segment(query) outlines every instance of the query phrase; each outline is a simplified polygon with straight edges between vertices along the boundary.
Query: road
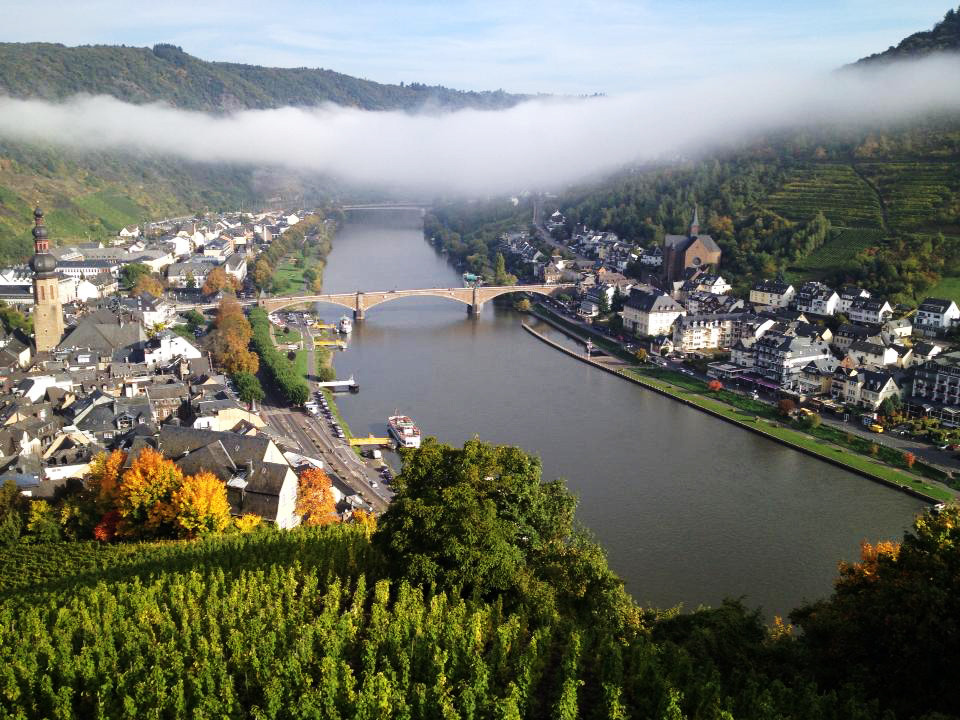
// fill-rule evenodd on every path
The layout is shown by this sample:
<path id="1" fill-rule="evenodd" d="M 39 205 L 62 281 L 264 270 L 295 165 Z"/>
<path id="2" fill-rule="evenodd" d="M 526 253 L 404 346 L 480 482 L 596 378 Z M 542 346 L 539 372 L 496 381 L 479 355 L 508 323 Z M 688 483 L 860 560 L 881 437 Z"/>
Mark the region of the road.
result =
<path id="1" fill-rule="evenodd" d="M 299 445 L 304 455 L 317 456 L 323 460 L 327 471 L 356 492 L 378 513 L 385 511 L 393 495 L 392 491 L 382 483 L 382 479 L 376 471 L 361 460 L 349 445 L 335 436 L 329 423 L 320 417 L 313 417 L 302 410 L 290 408 L 281 400 L 268 391 L 268 396 L 261 408 L 261 415 L 277 435 L 288 438 Z M 307 362 L 308 369 L 316 367 L 311 328 L 299 319 L 295 326 L 301 333 L 308 353 Z M 315 375 L 308 372 L 308 384 L 313 394 L 317 391 Z"/>

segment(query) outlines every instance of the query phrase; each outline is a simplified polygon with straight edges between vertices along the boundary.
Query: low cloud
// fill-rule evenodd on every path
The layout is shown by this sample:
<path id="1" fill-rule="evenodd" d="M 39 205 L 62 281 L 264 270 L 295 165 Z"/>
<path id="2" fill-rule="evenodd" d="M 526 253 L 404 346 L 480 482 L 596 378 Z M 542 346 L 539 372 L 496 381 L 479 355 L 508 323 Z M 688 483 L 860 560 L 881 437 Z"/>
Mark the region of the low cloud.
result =
<path id="1" fill-rule="evenodd" d="M 245 111 L 223 116 L 179 110 L 159 105 L 133 105 L 105 96 L 78 96 L 62 103 L 0 98 L 0 138 L 50 143 L 74 148 L 168 154 L 195 161 L 245 163 L 322 173 L 356 184 L 408 189 L 412 193 L 496 193 L 536 187 L 555 187 L 628 164 L 671 157 L 750 138 L 754 134 L 796 126 L 899 122 L 929 112 L 960 111 L 960 57 L 941 56 L 865 70 L 847 70 L 826 75 L 797 74 L 790 76 L 744 74 L 733 77 L 710 77 L 676 89 L 601 98 L 533 100 L 504 111 L 408 112 L 372 112 L 334 106 Z"/>

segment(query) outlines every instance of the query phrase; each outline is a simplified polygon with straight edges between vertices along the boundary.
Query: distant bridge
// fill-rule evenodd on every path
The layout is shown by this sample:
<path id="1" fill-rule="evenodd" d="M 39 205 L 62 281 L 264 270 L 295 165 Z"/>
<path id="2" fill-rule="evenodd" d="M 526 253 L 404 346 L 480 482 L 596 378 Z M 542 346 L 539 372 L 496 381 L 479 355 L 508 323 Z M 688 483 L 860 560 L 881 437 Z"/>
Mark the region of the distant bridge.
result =
<path id="1" fill-rule="evenodd" d="M 354 320 L 363 321 L 366 311 L 380 304 L 407 297 L 436 297 L 454 300 L 465 304 L 470 315 L 475 316 L 479 315 L 485 303 L 499 296 L 511 293 L 533 293 L 548 296 L 552 296 L 575 286 L 573 283 L 558 284 L 522 285 L 400 290 L 308 295 L 290 295 L 260 299 L 256 303 L 269 313 L 291 306 L 320 302 L 338 305 L 353 311 Z"/>
<path id="2" fill-rule="evenodd" d="M 424 211 L 431 203 L 407 202 L 397 202 L 370 203 L 368 204 L 353 204 L 340 206 L 343 211 L 358 210 L 415 210 Z"/>

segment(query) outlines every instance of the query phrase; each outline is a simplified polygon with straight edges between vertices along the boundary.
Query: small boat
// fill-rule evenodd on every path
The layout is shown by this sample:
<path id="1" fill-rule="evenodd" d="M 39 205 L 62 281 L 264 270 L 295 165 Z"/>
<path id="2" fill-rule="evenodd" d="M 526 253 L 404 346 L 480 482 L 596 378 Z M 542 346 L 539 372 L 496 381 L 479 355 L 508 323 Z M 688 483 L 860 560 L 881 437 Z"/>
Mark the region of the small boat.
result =
<path id="1" fill-rule="evenodd" d="M 340 333 L 346 334 L 350 334 L 352 331 L 352 321 L 348 316 L 343 316 L 340 320 L 338 324 L 338 329 Z"/>

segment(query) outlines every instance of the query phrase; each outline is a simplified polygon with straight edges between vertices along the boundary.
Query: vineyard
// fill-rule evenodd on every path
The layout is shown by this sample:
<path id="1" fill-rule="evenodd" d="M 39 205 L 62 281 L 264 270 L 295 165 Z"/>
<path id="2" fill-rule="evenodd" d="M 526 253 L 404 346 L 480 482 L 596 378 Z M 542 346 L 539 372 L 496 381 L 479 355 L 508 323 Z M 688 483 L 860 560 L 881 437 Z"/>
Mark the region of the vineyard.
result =
<path id="1" fill-rule="evenodd" d="M 960 164 L 945 162 L 881 163 L 863 165 L 862 170 L 879 189 L 884 199 L 891 227 L 902 230 L 917 228 L 931 228 L 946 224 L 956 224 L 960 213 Z"/>
<path id="2" fill-rule="evenodd" d="M 830 238 L 820 247 L 796 264 L 790 267 L 790 280 L 794 282 L 812 279 L 823 279 L 835 272 L 851 268 L 857 254 L 869 247 L 881 244 L 885 236 L 881 230 L 865 228 L 833 228 Z"/>
<path id="3" fill-rule="evenodd" d="M 3 552 L 0 609 L 0 715 L 12 717 L 93 718 L 193 717 L 428 718 L 581 718 L 680 717 L 683 708 L 704 708 L 690 718 L 757 717 L 770 707 L 794 717 L 837 716 L 841 701 L 802 684 L 789 688 L 758 669 L 730 671 L 751 653 L 762 652 L 764 632 L 756 617 L 733 603 L 702 617 L 662 621 L 655 636 L 645 631 L 617 634 L 604 623 L 580 623 L 542 606 L 505 608 L 502 600 L 487 601 L 412 587 L 405 579 L 388 579 L 362 526 L 332 526 L 260 533 L 192 542 L 109 546 L 23 545 Z M 712 659 L 711 643 L 686 639 L 692 631 L 696 637 L 724 637 L 725 650 Z M 810 708 L 809 714 L 788 712 L 797 707 Z"/>
<path id="4" fill-rule="evenodd" d="M 793 220 L 806 220 L 821 210 L 832 224 L 841 226 L 882 228 L 882 213 L 879 200 L 871 187 L 858 176 L 850 166 L 838 164 L 824 164 L 809 167 L 799 171 L 778 190 L 767 197 L 763 204 L 778 214 Z"/>

